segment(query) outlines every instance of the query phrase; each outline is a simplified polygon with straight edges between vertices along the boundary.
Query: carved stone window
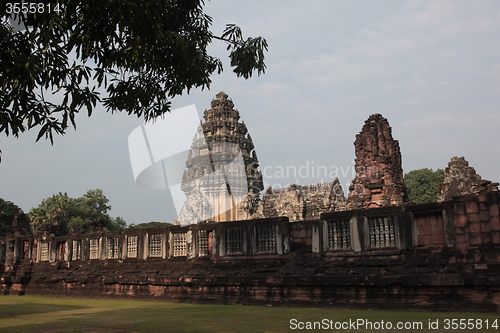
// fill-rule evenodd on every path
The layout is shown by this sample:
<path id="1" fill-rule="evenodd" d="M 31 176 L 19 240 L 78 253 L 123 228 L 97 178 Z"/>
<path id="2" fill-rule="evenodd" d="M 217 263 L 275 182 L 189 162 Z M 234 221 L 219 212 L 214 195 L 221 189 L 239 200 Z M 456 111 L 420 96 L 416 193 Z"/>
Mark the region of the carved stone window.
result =
<path id="1" fill-rule="evenodd" d="M 338 221 L 328 221 L 328 240 L 330 249 L 347 249 L 351 248 L 350 227 L 350 220 L 340 220 Z"/>
<path id="2" fill-rule="evenodd" d="M 49 243 L 47 242 L 41 242 L 40 245 L 40 261 L 48 261 L 49 259 Z"/>
<path id="3" fill-rule="evenodd" d="M 82 244 L 81 240 L 73 240 L 72 245 L 72 260 L 80 260 L 82 259 L 81 244 Z"/>
<path id="4" fill-rule="evenodd" d="M 208 247 L 209 239 L 209 232 L 206 230 L 198 230 L 197 234 L 198 244 L 198 255 L 201 256 L 208 256 L 209 254 L 209 245 Z"/>
<path id="5" fill-rule="evenodd" d="M 394 220 L 392 216 L 381 217 L 369 218 L 370 247 L 395 247 L 395 233 Z"/>
<path id="6" fill-rule="evenodd" d="M 119 252 L 118 243 L 118 237 L 108 237 L 107 240 L 107 258 L 110 259 L 117 259 L 118 257 L 118 250 Z"/>
<path id="7" fill-rule="evenodd" d="M 187 256 L 187 252 L 186 233 L 174 233 L 173 236 L 173 255 L 174 257 L 181 256 Z"/>
<path id="8" fill-rule="evenodd" d="M 89 257 L 91 260 L 95 259 L 99 259 L 99 238 L 92 238 L 89 240 L 90 246 L 89 245 L 90 249 Z"/>
<path id="9" fill-rule="evenodd" d="M 264 226 L 256 226 L 256 245 L 257 245 L 256 249 L 258 253 L 276 253 L 276 226 L 262 225 Z"/>
<path id="10" fill-rule="evenodd" d="M 149 251 L 149 257 L 161 257 L 162 255 L 162 251 L 161 234 L 150 234 L 149 237 L 148 247 Z"/>
<path id="11" fill-rule="evenodd" d="M 138 237 L 137 235 L 127 236 L 127 257 L 130 258 L 137 258 L 138 254 Z"/>
<path id="12" fill-rule="evenodd" d="M 243 254 L 244 231 L 244 227 L 234 227 L 232 228 L 227 228 L 225 231 L 225 235 L 226 253 L 231 254 Z"/>

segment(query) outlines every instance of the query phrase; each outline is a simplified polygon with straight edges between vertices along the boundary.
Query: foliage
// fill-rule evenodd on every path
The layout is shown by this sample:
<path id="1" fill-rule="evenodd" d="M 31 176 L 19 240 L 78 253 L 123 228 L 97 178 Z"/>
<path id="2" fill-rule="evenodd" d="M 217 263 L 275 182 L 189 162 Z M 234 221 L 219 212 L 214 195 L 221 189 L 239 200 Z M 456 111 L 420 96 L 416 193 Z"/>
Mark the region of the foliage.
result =
<path id="1" fill-rule="evenodd" d="M 11 202 L 0 198 L 0 238 L 13 233 L 12 226 L 14 215 L 21 210 L 18 206 Z"/>
<path id="2" fill-rule="evenodd" d="M 239 27 L 229 24 L 219 38 L 210 29 L 212 18 L 203 12 L 204 0 L 162 0 L 154 1 L 132 0 L 117 1 L 107 0 L 59 0 L 56 7 L 32 13 L 30 7 L 25 10 L 13 10 L 12 3 L 0 2 L 0 74 L 0 132 L 17 136 L 23 131 L 36 127 L 40 128 L 37 140 L 44 136 L 52 141 L 54 133 L 62 135 L 70 124 L 76 128 L 75 115 L 84 109 L 90 117 L 97 103 L 102 103 L 108 112 L 126 112 L 150 120 L 170 110 L 171 99 L 195 87 L 209 88 L 212 74 L 222 72 L 222 62 L 207 53 L 207 47 L 214 39 L 226 42 L 230 55 L 231 64 L 237 76 L 249 78 L 255 69 L 259 75 L 265 72 L 264 53 L 267 49 L 267 41 L 261 37 L 244 39 Z M 23 28 L 15 30 L 16 23 Z"/>
<path id="3" fill-rule="evenodd" d="M 120 216 L 119 216 L 115 218 L 112 218 L 112 222 L 111 226 L 113 227 L 108 228 L 109 231 L 122 230 L 126 228 L 127 226 L 127 224 L 125 220 Z"/>
<path id="4" fill-rule="evenodd" d="M 161 227 L 168 227 L 172 225 L 172 223 L 163 222 L 159 222 L 151 221 L 152 222 L 148 222 L 136 224 L 131 224 L 130 223 L 129 228 L 142 228 Z"/>
<path id="5" fill-rule="evenodd" d="M 53 228 L 59 234 L 67 234 L 70 228 L 75 227 L 79 227 L 84 230 L 88 230 L 88 223 L 93 221 L 100 220 L 104 222 L 105 229 L 109 231 L 121 230 L 125 228 L 126 222 L 120 217 L 113 218 L 107 214 L 111 207 L 108 203 L 109 201 L 100 189 L 87 191 L 82 197 L 76 198 L 69 197 L 67 193 L 59 193 L 43 200 L 41 204 L 29 212 L 29 216 L 32 223 L 33 230 L 38 231 L 48 228 Z"/>
<path id="6" fill-rule="evenodd" d="M 444 170 L 438 168 L 435 172 L 431 169 L 425 168 L 423 169 L 414 170 L 404 175 L 404 180 L 410 201 L 418 204 L 421 203 L 436 202 L 439 194 L 439 187 L 444 176 Z"/>

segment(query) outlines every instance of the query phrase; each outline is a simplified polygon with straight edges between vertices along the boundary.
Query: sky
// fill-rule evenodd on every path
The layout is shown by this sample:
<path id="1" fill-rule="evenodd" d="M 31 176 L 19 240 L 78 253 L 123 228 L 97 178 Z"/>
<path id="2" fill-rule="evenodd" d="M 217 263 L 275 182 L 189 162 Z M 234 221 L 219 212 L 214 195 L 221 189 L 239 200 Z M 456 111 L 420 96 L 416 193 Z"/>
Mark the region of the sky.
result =
<path id="1" fill-rule="evenodd" d="M 224 60 L 224 73 L 212 76 L 211 90 L 196 90 L 172 100 L 172 110 L 194 104 L 199 112 L 210 107 L 210 102 L 219 91 L 225 91 L 232 99 L 252 137 L 267 186 L 284 187 L 290 183 L 307 184 L 332 181 L 332 176 L 338 176 L 345 193 L 353 177 L 354 139 L 371 113 L 381 113 L 391 124 L 393 137 L 400 143 L 404 172 L 422 168 L 445 168 L 452 156 L 464 156 L 484 179 L 500 181 L 500 131 L 500 1 L 383 1 L 221 1 L 207 2 L 205 10 L 214 19 L 212 31 L 220 35 L 226 24 L 233 23 L 241 27 L 244 37 L 264 36 L 270 46 L 266 57 L 267 73 L 247 80 L 236 77 L 229 66 L 225 44 L 217 41 L 210 45 L 209 53 Z M 109 215 L 123 217 L 129 224 L 155 221 L 172 222 L 176 215 L 169 191 L 144 189 L 135 184 L 128 149 L 128 135 L 144 121 L 125 114 L 108 114 L 101 106 L 89 119 L 84 112 L 77 117 L 77 130 L 69 129 L 66 135 L 56 137 L 53 146 L 48 140 L 35 142 L 37 131 L 26 132 L 18 138 L 1 135 L 0 198 L 14 202 L 26 212 L 39 205 L 42 200 L 60 192 L 76 198 L 91 189 L 102 189 L 112 208 Z M 328 174 L 313 172 L 327 167 Z M 175 140 L 164 145 L 176 145 Z"/>

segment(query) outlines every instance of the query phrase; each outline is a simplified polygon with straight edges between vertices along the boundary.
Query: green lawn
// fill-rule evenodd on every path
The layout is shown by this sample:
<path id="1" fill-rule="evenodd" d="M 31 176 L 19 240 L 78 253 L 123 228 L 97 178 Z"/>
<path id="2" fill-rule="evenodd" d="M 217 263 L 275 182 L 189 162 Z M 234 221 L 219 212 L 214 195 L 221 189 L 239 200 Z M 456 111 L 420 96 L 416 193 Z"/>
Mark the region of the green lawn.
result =
<path id="1" fill-rule="evenodd" d="M 467 332 L 500 332 L 500 328 L 491 328 L 495 321 L 500 325 L 500 314 L 386 311 L 352 310 L 328 308 L 265 307 L 229 305 L 204 305 L 124 300 L 82 299 L 26 296 L 0 296 L 0 332 L 183 332 L 310 332 L 317 331 L 324 332 L 339 331 L 327 329 L 317 330 L 299 328 L 319 322 L 326 328 L 331 325 L 334 329 L 336 323 L 345 327 L 341 332 Z M 409 325 L 423 325 L 407 330 L 398 330 L 395 326 L 399 322 Z M 439 329 L 429 329 L 429 321 L 439 324 Z M 347 326 L 350 321 L 355 324 L 359 320 L 360 327 Z M 362 320 L 371 322 L 372 329 L 368 329 Z M 393 325 L 393 329 L 380 329 L 387 326 L 388 322 Z M 460 329 L 460 325 L 469 325 L 470 329 Z M 451 327 L 448 331 L 444 329 L 446 323 Z M 456 324 L 457 329 L 453 330 L 451 324 Z M 482 323 L 483 330 L 476 329 Z M 485 329 L 486 323 L 490 326 L 489 330 Z M 453 322 L 446 319 L 459 319 Z"/>

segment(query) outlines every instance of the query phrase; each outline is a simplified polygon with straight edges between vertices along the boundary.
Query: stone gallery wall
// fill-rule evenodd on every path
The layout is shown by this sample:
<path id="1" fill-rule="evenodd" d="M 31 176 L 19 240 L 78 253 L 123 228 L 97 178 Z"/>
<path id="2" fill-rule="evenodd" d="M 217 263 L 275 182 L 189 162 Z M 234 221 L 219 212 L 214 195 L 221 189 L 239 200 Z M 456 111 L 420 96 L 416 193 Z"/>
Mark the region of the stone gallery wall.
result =
<path id="1" fill-rule="evenodd" d="M 308 305 L 355 307 L 442 310 L 461 310 L 500 311 L 500 251 L 499 192 L 489 192 L 453 198 L 447 202 L 416 205 L 402 205 L 324 213 L 317 219 L 289 222 L 287 218 L 272 218 L 220 223 L 203 223 L 182 227 L 135 229 L 112 233 L 73 234 L 67 237 L 46 237 L 14 236 L 1 240 L 0 252 L 3 292 L 13 294 L 59 295 L 81 297 L 121 297 L 152 298 L 170 301 L 234 304 Z"/>

